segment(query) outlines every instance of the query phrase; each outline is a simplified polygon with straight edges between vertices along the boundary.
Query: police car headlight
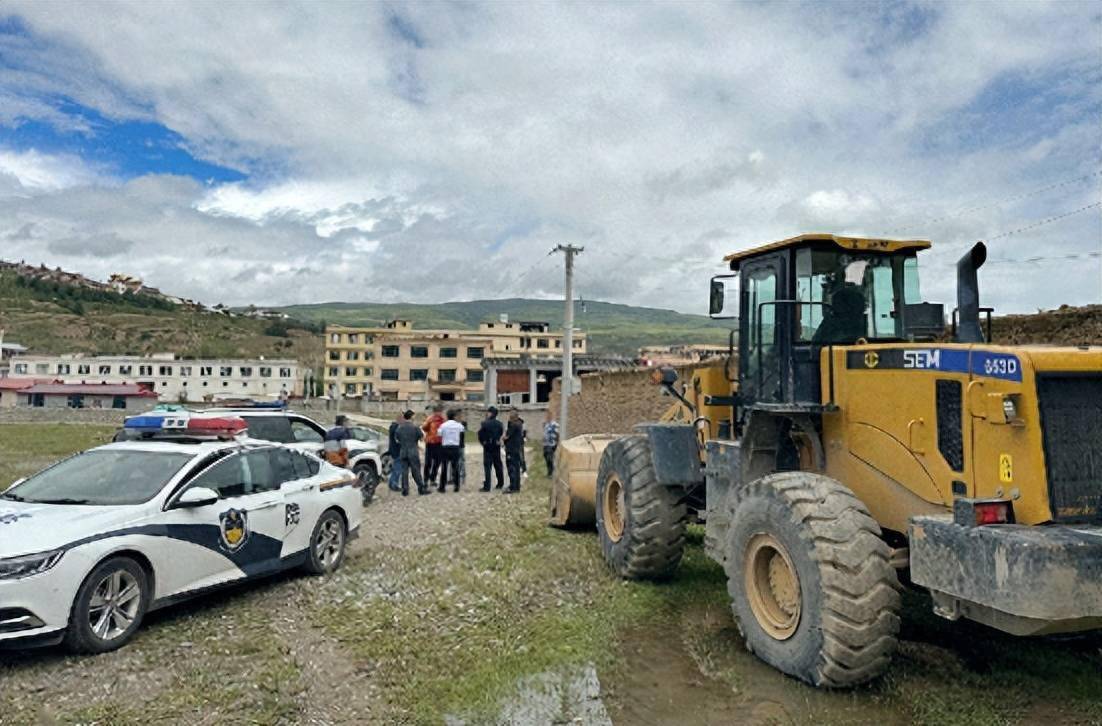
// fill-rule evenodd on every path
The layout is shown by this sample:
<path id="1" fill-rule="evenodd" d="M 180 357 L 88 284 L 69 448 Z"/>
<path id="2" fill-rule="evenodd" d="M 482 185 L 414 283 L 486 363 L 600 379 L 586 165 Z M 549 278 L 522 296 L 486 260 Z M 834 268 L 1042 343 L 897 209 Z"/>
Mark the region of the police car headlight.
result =
<path id="1" fill-rule="evenodd" d="M 65 551 L 60 549 L 49 552 L 12 558 L 0 559 L 0 580 L 11 580 L 24 578 L 44 572 L 56 565 Z"/>

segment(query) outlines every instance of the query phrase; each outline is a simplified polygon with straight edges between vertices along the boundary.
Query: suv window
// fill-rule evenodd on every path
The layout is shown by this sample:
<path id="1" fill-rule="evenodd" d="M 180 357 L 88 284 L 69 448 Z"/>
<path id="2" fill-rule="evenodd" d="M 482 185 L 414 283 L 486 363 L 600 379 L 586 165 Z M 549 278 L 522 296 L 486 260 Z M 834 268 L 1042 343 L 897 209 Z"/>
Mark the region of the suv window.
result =
<path id="1" fill-rule="evenodd" d="M 222 499 L 238 497 L 278 489 L 279 485 L 273 470 L 271 455 L 274 450 L 266 449 L 231 456 L 217 463 L 191 481 L 191 487 L 207 487 L 217 492 Z"/>
<path id="2" fill-rule="evenodd" d="M 258 416 L 242 416 L 248 427 L 248 434 L 251 438 L 280 443 L 289 443 L 295 441 L 288 419 L 281 416 L 272 416 L 268 417 Z"/>
<path id="3" fill-rule="evenodd" d="M 291 441 L 300 442 L 322 443 L 324 439 L 324 434 L 320 432 L 313 426 L 309 423 L 303 420 L 293 419 L 289 422 L 292 434 Z"/>

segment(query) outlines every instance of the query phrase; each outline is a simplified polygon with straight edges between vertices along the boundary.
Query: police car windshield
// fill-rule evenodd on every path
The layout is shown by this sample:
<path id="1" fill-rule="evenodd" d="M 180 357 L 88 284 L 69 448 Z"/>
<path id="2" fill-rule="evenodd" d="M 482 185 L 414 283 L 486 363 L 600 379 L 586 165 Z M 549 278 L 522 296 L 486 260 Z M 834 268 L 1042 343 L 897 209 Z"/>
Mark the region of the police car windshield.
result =
<path id="1" fill-rule="evenodd" d="M 98 449 L 81 453 L 63 461 L 33 476 L 7 492 L 4 496 L 30 503 L 109 505 L 126 505 L 144 503 L 153 498 L 164 486 L 194 455 L 184 452 L 162 452 Z"/>

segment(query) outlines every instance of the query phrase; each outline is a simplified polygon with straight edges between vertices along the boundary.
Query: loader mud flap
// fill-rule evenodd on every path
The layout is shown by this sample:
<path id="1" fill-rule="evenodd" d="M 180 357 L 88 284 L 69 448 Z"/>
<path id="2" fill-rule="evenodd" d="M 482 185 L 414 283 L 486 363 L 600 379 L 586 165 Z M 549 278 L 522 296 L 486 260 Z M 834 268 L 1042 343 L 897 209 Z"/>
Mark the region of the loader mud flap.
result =
<path id="1" fill-rule="evenodd" d="M 952 620 L 962 616 L 1017 635 L 1069 632 L 1102 628 L 1102 526 L 1048 526 L 1002 525 L 967 527 L 953 523 L 949 517 L 914 517 L 910 529 L 910 565 L 912 582 L 931 590 L 937 613 Z"/>
<path id="2" fill-rule="evenodd" d="M 696 429 L 692 426 L 681 424 L 645 424 L 635 427 L 636 432 L 644 434 L 648 437 L 655 476 L 658 482 L 663 485 L 687 486 L 704 482 L 704 476 L 700 445 Z"/>

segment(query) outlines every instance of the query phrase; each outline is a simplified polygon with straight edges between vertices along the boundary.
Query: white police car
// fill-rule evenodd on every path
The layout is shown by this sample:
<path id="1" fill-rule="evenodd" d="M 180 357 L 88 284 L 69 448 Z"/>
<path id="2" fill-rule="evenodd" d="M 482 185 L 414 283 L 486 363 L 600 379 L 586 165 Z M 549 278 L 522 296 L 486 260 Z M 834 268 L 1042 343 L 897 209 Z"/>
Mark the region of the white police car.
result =
<path id="1" fill-rule="evenodd" d="M 72 456 L 18 483 L 0 495 L 0 646 L 26 647 L 64 642 L 75 652 L 98 653 L 118 648 L 133 636 L 146 612 L 227 584 L 300 566 L 321 575 L 341 566 L 348 540 L 357 535 L 363 512 L 358 480 L 352 473 L 287 447 L 237 436 L 246 426 L 239 417 L 187 419 L 170 413 L 130 418 L 126 425 L 144 430 L 152 438 L 104 445 Z"/>

